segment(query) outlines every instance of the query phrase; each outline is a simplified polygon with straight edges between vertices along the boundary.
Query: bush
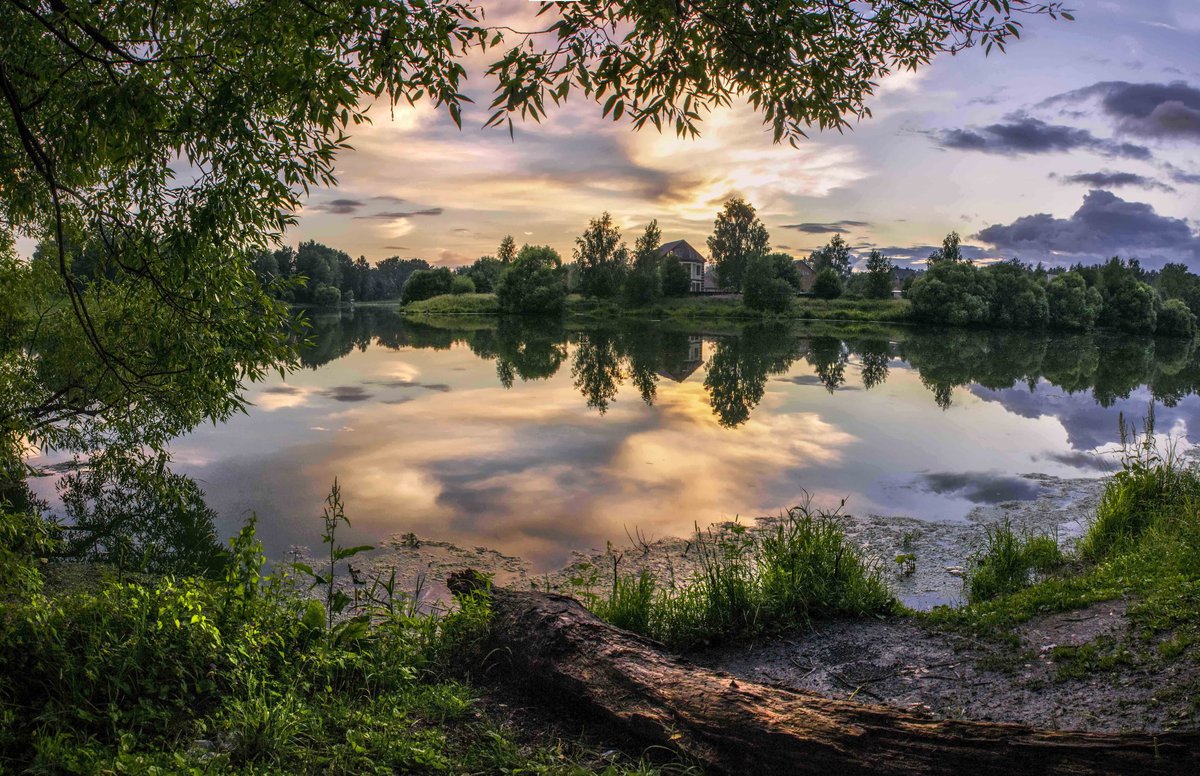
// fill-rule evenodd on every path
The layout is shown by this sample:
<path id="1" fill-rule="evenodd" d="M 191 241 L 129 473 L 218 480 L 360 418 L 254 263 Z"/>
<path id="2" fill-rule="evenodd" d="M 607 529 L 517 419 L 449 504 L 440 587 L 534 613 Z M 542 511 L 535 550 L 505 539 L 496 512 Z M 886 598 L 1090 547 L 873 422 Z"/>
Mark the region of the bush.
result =
<path id="1" fill-rule="evenodd" d="M 825 299 L 832 299 L 841 296 L 843 292 L 843 284 L 840 275 L 831 268 L 827 267 L 817 272 L 811 291 L 814 296 Z"/>
<path id="2" fill-rule="evenodd" d="M 991 291 L 989 281 L 975 266 L 965 262 L 942 262 L 933 265 L 913 282 L 908 292 L 908 298 L 912 301 L 914 317 L 925 321 L 955 325 L 977 325 L 989 322 Z"/>
<path id="3" fill-rule="evenodd" d="M 524 246 L 513 261 L 501 276 L 497 291 L 497 300 L 502 312 L 513 314 L 560 315 L 565 307 L 566 289 L 561 260 L 557 252 L 547 246 Z"/>
<path id="4" fill-rule="evenodd" d="M 1116 284 L 1106 286 L 1104 290 L 1104 304 L 1101 316 L 1101 323 L 1105 326 L 1132 333 L 1154 333 L 1156 324 L 1156 293 L 1150 286 L 1129 276 L 1122 276 Z"/>
<path id="5" fill-rule="evenodd" d="M 1002 523 L 985 527 L 984 547 L 971 558 L 965 582 L 969 602 L 976 603 L 1014 593 L 1029 585 L 1035 572 L 1045 574 L 1062 565 L 1065 559 L 1055 539 L 1046 535 L 1017 534 L 1007 519 Z"/>
<path id="6" fill-rule="evenodd" d="M 450 270 L 444 267 L 439 267 L 428 270 L 416 270 L 409 277 L 402 290 L 401 299 L 403 304 L 429 299 L 441 295 L 451 293 L 453 285 L 454 277 Z"/>
<path id="7" fill-rule="evenodd" d="M 1067 272 L 1051 280 L 1046 290 L 1050 326 L 1058 329 L 1079 330 L 1091 329 L 1099 317 L 1103 304 L 1103 300 L 1099 291 L 1088 286 L 1084 277 L 1076 272 Z"/>
<path id="8" fill-rule="evenodd" d="M 336 287 L 319 283 L 314 289 L 312 295 L 312 299 L 314 304 L 321 307 L 333 307 L 339 305 L 341 301 L 341 291 Z"/>
<path id="9" fill-rule="evenodd" d="M 680 297 L 685 296 L 690 292 L 691 280 L 688 269 L 674 256 L 666 256 L 662 264 L 661 273 L 662 291 L 665 297 Z"/>
<path id="10" fill-rule="evenodd" d="M 466 276 L 455 276 L 453 279 L 450 292 L 454 295 L 473 294 L 476 290 L 475 285 L 471 278 Z"/>
<path id="11" fill-rule="evenodd" d="M 1163 304 L 1157 315 L 1155 333 L 1162 336 L 1171 336 L 1191 339 L 1195 335 L 1196 325 L 1196 317 L 1181 299 L 1170 299 Z"/>
<path id="12" fill-rule="evenodd" d="M 631 307 L 644 307 L 653 303 L 661 296 L 661 281 L 657 268 L 645 266 L 635 266 L 626 276 L 622 289 L 622 298 L 625 305 Z"/>
<path id="13" fill-rule="evenodd" d="M 783 277 L 779 276 L 781 264 L 768 256 L 759 255 L 751 258 L 745 267 L 743 279 L 743 303 L 748 309 L 776 313 L 783 313 L 789 309 L 795 294 L 795 287 Z M 790 270 L 790 261 L 786 267 Z"/>
<path id="14" fill-rule="evenodd" d="M 1049 317 L 1049 312 L 1045 289 L 1025 266 L 1015 261 L 1005 261 L 987 267 L 982 272 L 988 282 L 990 293 L 989 300 L 990 322 L 995 326 L 1005 328 L 1042 328 Z"/>

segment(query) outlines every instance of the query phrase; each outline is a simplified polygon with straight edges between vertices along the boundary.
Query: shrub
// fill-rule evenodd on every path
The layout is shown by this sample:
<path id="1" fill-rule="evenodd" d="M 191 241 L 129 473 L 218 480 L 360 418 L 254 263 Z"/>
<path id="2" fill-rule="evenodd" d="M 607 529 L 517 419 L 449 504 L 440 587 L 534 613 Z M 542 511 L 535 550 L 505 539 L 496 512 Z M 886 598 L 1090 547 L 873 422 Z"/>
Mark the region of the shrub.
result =
<path id="1" fill-rule="evenodd" d="M 467 276 L 455 276 L 452 281 L 450 293 L 454 295 L 473 294 L 476 290 L 475 285 L 471 278 Z"/>
<path id="2" fill-rule="evenodd" d="M 1099 317 L 1104 302 L 1098 290 L 1088 286 L 1084 277 L 1076 272 L 1067 272 L 1051 280 L 1046 290 L 1050 326 L 1058 329 L 1083 330 L 1091 329 Z"/>
<path id="3" fill-rule="evenodd" d="M 1018 536 L 1007 519 L 1003 523 L 987 526 L 985 530 L 984 546 L 971 558 L 965 581 L 969 603 L 977 603 L 1017 592 L 1030 584 L 1034 573 L 1045 574 L 1060 566 L 1065 559 L 1054 537 L 1025 533 Z"/>
<path id="4" fill-rule="evenodd" d="M 651 304 L 658 299 L 661 294 L 661 281 L 657 268 L 650 266 L 636 266 L 627 274 L 622 287 L 622 297 L 625 305 L 632 307 L 643 307 Z"/>
<path id="5" fill-rule="evenodd" d="M 428 270 L 416 270 L 410 275 L 401 292 L 401 300 L 403 304 L 429 299 L 436 296 L 451 293 L 454 279 L 450 269 L 443 267 Z"/>
<path id="6" fill-rule="evenodd" d="M 1170 299 L 1164 303 L 1157 313 L 1155 333 L 1159 335 L 1186 338 L 1194 338 L 1196 327 L 1196 317 L 1181 299 Z"/>
<path id="7" fill-rule="evenodd" d="M 341 301 L 341 291 L 336 287 L 323 284 L 319 284 L 313 289 L 312 298 L 314 304 L 321 307 L 333 307 L 339 305 Z"/>
<path id="8" fill-rule="evenodd" d="M 832 299 L 841 296 L 843 292 L 843 284 L 840 275 L 831 268 L 827 267 L 817 272 L 811 291 L 814 296 L 825 299 Z"/>
<path id="9" fill-rule="evenodd" d="M 547 246 L 524 246 L 513 261 L 502 274 L 497 291 L 497 299 L 502 312 L 513 314 L 560 315 L 565 307 L 566 291 L 561 260 L 557 252 Z"/>
<path id="10" fill-rule="evenodd" d="M 775 313 L 782 313 L 788 310 L 795 295 L 795 287 L 779 274 L 781 267 L 780 263 L 767 256 L 760 255 L 751 258 L 745 268 L 743 281 L 744 289 L 743 303 L 749 309 Z M 790 270 L 790 260 L 786 266 Z"/>
<path id="11" fill-rule="evenodd" d="M 1133 278 L 1129 275 L 1122 275 L 1117 283 L 1104 286 L 1104 304 L 1101 316 L 1101 323 L 1105 326 L 1132 333 L 1153 333 L 1156 325 L 1156 293 L 1150 286 Z"/>

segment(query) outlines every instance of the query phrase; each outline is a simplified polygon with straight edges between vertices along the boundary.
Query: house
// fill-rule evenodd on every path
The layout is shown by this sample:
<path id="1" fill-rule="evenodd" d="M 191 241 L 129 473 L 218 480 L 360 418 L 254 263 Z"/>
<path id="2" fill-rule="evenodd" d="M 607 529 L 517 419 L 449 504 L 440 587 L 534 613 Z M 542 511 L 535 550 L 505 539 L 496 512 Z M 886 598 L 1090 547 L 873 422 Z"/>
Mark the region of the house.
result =
<path id="1" fill-rule="evenodd" d="M 807 261 L 798 259 L 793 262 L 800 279 L 800 288 L 801 292 L 810 292 L 814 284 L 817 273 Z"/>
<path id="2" fill-rule="evenodd" d="M 688 271 L 691 281 L 690 292 L 695 293 L 702 292 L 705 288 L 705 276 L 706 258 L 685 240 L 676 240 L 662 245 L 659 249 L 660 257 L 674 256 Z"/>

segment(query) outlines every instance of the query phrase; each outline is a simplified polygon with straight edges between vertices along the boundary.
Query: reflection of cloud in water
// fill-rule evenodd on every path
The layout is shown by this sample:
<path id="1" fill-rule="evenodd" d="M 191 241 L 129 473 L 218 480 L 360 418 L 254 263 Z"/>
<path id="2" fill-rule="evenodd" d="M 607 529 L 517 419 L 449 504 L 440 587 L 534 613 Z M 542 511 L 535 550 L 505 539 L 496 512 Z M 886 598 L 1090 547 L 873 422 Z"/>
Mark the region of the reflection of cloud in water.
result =
<path id="1" fill-rule="evenodd" d="M 258 395 L 249 397 L 251 402 L 257 407 L 267 412 L 288 408 L 297 407 L 304 405 L 311 390 L 284 384 L 263 389 Z"/>
<path id="2" fill-rule="evenodd" d="M 320 394 L 335 401 L 342 402 L 357 402 L 366 401 L 374 396 L 360 386 L 336 386 L 331 388 L 321 390 Z"/>
<path id="3" fill-rule="evenodd" d="M 1027 501 L 1035 499 L 1042 493 L 1042 487 L 1033 481 L 1018 477 L 999 475 L 993 473 L 979 472 L 958 473 L 954 472 L 922 474 L 919 479 L 926 489 L 941 495 L 952 495 L 979 504 L 993 504 L 1011 501 Z"/>
<path id="4" fill-rule="evenodd" d="M 363 382 L 367 384 L 389 388 L 419 388 L 432 391 L 445 392 L 449 392 L 452 388 L 444 383 L 423 383 L 411 380 L 394 379 L 396 380 L 367 380 Z"/>
<path id="5" fill-rule="evenodd" d="M 1085 470 L 1089 469 L 1101 472 L 1110 472 L 1115 471 L 1116 467 L 1113 457 L 1100 453 L 1079 451 L 1067 453 L 1051 453 L 1041 456 L 1039 460 L 1051 460 L 1069 466 Z"/>
<path id="6" fill-rule="evenodd" d="M 1118 420 L 1122 412 L 1129 421 L 1141 421 L 1153 399 L 1149 389 L 1143 386 L 1133 390 L 1128 398 L 1118 399 L 1109 407 L 1103 407 L 1096 403 L 1091 391 L 1068 393 L 1040 379 L 1034 392 L 1023 386 L 997 390 L 971 385 L 970 392 L 984 401 L 998 403 L 1010 412 L 1026 418 L 1055 417 L 1067 432 L 1069 444 L 1077 451 L 1092 451 L 1118 443 Z M 1192 395 L 1182 399 L 1173 407 L 1155 404 L 1156 426 L 1160 432 L 1200 428 L 1200 397 Z"/>

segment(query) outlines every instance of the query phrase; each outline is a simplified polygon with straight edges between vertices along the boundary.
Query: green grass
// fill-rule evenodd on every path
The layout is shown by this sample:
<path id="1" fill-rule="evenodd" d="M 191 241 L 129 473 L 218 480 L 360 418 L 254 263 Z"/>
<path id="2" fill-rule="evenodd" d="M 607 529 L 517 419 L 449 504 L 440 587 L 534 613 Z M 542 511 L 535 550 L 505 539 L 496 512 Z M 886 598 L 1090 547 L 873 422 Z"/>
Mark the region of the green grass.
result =
<path id="1" fill-rule="evenodd" d="M 1065 559 L 1054 537 L 1026 533 L 1018 535 L 1006 519 L 1000 524 L 989 526 L 985 529 L 984 546 L 970 559 L 965 585 L 969 602 L 976 603 L 1015 593 L 1029 585 L 1035 573 L 1046 574 L 1064 565 Z"/>
<path id="2" fill-rule="evenodd" d="M 617 317 L 690 320 L 789 319 L 870 322 L 904 322 L 909 320 L 911 307 L 907 300 L 882 300 L 848 299 L 824 300 L 807 297 L 798 297 L 789 312 L 777 316 L 746 308 L 739 298 L 689 296 L 677 298 L 665 298 L 645 307 L 626 308 L 617 300 L 592 299 L 573 294 L 567 297 L 566 316 L 575 319 L 608 319 Z M 402 307 L 405 315 L 487 315 L 500 313 L 494 294 L 441 295 Z"/>
<path id="3" fill-rule="evenodd" d="M 471 293 L 455 295 L 441 295 L 422 301 L 410 303 L 401 308 L 406 315 L 495 315 L 499 313 L 499 307 L 495 293 Z"/>
<path id="4" fill-rule="evenodd" d="M 616 625 L 646 635 L 679 649 L 728 640 L 781 633 L 810 622 L 813 618 L 891 613 L 899 608 L 884 581 L 882 571 L 847 540 L 837 514 L 814 513 L 805 506 L 792 509 L 767 528 L 752 531 L 738 524 L 696 533 L 694 543 L 699 555 L 699 571 L 681 584 L 657 579 L 647 572 L 622 574 L 615 570 L 607 595 L 582 595 L 599 616 Z"/>

